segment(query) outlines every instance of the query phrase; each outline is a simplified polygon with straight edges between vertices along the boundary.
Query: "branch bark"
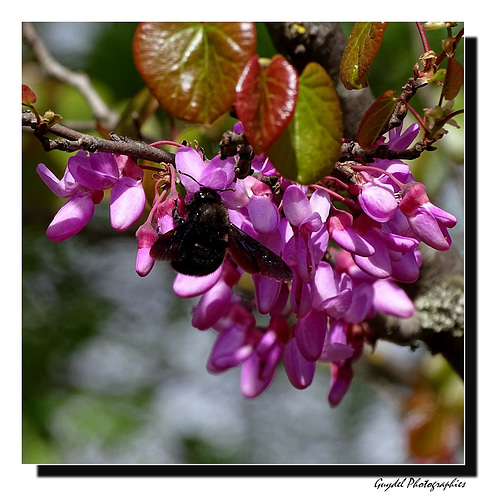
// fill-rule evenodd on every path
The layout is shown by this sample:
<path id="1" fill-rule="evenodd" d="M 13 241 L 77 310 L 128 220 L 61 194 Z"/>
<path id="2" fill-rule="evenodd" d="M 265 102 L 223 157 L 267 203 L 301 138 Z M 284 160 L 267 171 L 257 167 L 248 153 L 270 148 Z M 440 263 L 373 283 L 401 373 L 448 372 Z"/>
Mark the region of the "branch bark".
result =
<path id="1" fill-rule="evenodd" d="M 30 111 L 22 112 L 22 125 L 33 129 L 37 138 L 41 141 L 45 150 L 48 151 L 56 149 L 71 152 L 79 150 L 84 150 L 92 152 L 105 152 L 125 155 L 129 156 L 135 160 L 141 159 L 157 163 L 168 163 L 175 164 L 175 155 L 160 149 L 151 146 L 145 142 L 133 139 L 115 137 L 111 140 L 104 139 L 94 136 L 82 133 L 64 126 L 58 123 L 53 125 L 45 131 L 40 131 L 37 122 L 36 116 Z M 62 138 L 53 140 L 46 137 L 46 132 Z"/>
<path id="2" fill-rule="evenodd" d="M 52 77 L 62 82 L 67 83 L 75 87 L 87 101 L 96 120 L 106 128 L 112 130 L 118 121 L 119 117 L 114 111 L 110 110 L 93 86 L 89 78 L 86 74 L 74 72 L 65 67 L 55 60 L 48 50 L 43 42 L 38 36 L 34 26 L 28 22 L 22 23 L 22 33 L 24 39 L 32 51 L 42 70 L 47 76 Z"/>

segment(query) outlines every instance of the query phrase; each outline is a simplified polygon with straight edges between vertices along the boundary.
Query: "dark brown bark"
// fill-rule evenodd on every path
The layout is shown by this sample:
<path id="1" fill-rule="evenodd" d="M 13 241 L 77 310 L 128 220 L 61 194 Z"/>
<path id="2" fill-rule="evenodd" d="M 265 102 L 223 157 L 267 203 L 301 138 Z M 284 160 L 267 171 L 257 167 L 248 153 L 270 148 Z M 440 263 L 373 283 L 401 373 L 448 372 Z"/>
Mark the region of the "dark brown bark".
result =
<path id="1" fill-rule="evenodd" d="M 79 150 L 84 150 L 92 152 L 98 151 L 126 155 L 136 160 L 140 159 L 158 163 L 175 163 L 175 155 L 138 140 L 112 136 L 115 140 L 109 140 L 94 136 L 82 133 L 64 126 L 58 123 L 45 130 L 41 131 L 37 124 L 36 118 L 34 114 L 28 111 L 22 114 L 22 125 L 30 128 L 34 130 L 37 137 L 42 143 L 44 149 L 48 151 L 56 149 L 71 152 Z M 50 139 L 46 134 L 56 135 L 60 139 Z"/>

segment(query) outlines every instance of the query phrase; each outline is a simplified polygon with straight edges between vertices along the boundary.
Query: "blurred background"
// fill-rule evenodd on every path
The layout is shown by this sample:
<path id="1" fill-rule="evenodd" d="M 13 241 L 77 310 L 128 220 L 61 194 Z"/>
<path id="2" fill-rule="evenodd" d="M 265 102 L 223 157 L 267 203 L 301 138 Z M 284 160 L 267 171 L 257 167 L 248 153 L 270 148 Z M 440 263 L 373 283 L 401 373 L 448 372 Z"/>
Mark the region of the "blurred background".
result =
<path id="1" fill-rule="evenodd" d="M 270 387 L 255 400 L 247 400 L 239 392 L 239 368 L 216 376 L 208 373 L 204 367 L 216 334 L 191 328 L 191 310 L 197 300 L 180 300 L 172 291 L 173 273 L 168 265 L 157 265 L 145 279 L 135 273 L 136 242 L 133 229 L 119 234 L 109 227 L 109 206 L 104 202 L 97 206 L 94 218 L 82 232 L 66 241 L 53 244 L 44 232 L 63 201 L 53 196 L 34 171 L 38 163 L 44 163 L 61 178 L 69 154 L 55 151 L 46 153 L 30 132 L 23 134 L 23 463 L 161 464 L 226 463 L 382 464 L 463 462 L 463 383 L 440 356 L 431 357 L 423 346 L 415 351 L 380 341 L 373 353 L 366 347 L 364 356 L 355 366 L 356 375 L 348 393 L 338 408 L 330 409 L 327 400 L 330 378 L 328 365 L 319 365 L 312 386 L 302 392 L 291 387 L 282 369 Z M 36 23 L 34 27 L 54 57 L 67 68 L 85 72 L 112 111 L 129 115 L 131 106 L 145 106 L 144 87 L 132 61 L 132 42 L 136 23 Z M 463 256 L 463 129 L 449 128 L 449 134 L 438 144 L 438 150 L 411 163 L 413 174 L 427 185 L 432 202 L 455 215 L 459 222 L 451 233 L 456 247 Z M 422 49 L 415 24 L 389 23 L 380 52 L 371 67 L 369 81 L 375 97 L 390 88 L 398 92 L 410 76 Z M 38 111 L 50 109 L 63 116 L 63 124 L 94 134 L 91 108 L 75 88 L 45 76 L 28 46 L 23 43 L 23 82 L 36 92 Z M 220 134 L 232 125 L 231 117 L 222 118 L 209 129 L 180 123 L 158 110 L 150 114 L 141 130 L 150 140 L 171 139 L 174 129 L 180 139 L 199 140 L 209 156 L 215 155 Z M 431 87 L 420 90 L 412 104 L 417 110 L 437 104 L 438 90 Z M 270 56 L 275 52 L 263 24 L 257 23 L 260 56 Z M 430 45 L 438 52 L 445 31 L 429 32 Z M 456 99 L 457 107 L 463 107 L 463 91 Z M 353 23 L 343 24 L 347 35 Z M 463 127 L 463 115 L 456 120 Z"/>

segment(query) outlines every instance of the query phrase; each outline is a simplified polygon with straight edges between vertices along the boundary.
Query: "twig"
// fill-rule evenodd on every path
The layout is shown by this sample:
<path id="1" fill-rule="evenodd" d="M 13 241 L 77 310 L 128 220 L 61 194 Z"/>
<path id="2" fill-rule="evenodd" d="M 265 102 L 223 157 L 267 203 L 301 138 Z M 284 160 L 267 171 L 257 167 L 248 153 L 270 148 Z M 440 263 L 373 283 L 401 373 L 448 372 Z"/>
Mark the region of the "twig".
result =
<path id="1" fill-rule="evenodd" d="M 42 70 L 49 76 L 75 87 L 87 101 L 96 120 L 109 130 L 113 129 L 118 121 L 119 117 L 114 111 L 110 110 L 92 85 L 89 77 L 85 74 L 72 71 L 65 67 L 55 60 L 37 34 L 32 24 L 26 21 L 22 26 L 23 37 L 32 50 L 35 57 L 41 66 Z"/>
<path id="2" fill-rule="evenodd" d="M 418 89 L 428 84 L 427 80 L 423 78 L 410 77 L 405 85 L 402 87 L 399 101 L 396 106 L 381 135 L 401 124 L 406 116 L 408 109 L 406 105 L 416 93 Z"/>
<path id="3" fill-rule="evenodd" d="M 113 141 L 82 133 L 64 126 L 58 123 L 53 125 L 45 131 L 39 129 L 35 115 L 31 111 L 22 112 L 22 125 L 33 129 L 36 137 L 40 140 L 45 150 L 48 151 L 56 149 L 70 152 L 80 150 L 84 150 L 92 152 L 96 151 L 127 155 L 135 159 L 142 159 L 157 163 L 168 163 L 175 164 L 175 155 L 160 149 L 153 147 L 148 144 L 138 140 L 126 138 L 120 138 L 116 137 Z M 62 138 L 53 140 L 46 137 L 45 133 L 49 133 Z"/>
<path id="4" fill-rule="evenodd" d="M 351 141 L 342 145 L 339 161 L 352 160 L 358 160 L 364 163 L 370 163 L 377 159 L 384 159 L 393 160 L 397 159 L 406 160 L 412 160 L 418 158 L 423 151 L 435 149 L 424 141 L 419 141 L 411 148 L 404 150 L 397 151 L 389 149 L 386 145 L 380 145 L 370 150 L 365 150 L 360 147 L 358 143 L 354 141 Z"/>

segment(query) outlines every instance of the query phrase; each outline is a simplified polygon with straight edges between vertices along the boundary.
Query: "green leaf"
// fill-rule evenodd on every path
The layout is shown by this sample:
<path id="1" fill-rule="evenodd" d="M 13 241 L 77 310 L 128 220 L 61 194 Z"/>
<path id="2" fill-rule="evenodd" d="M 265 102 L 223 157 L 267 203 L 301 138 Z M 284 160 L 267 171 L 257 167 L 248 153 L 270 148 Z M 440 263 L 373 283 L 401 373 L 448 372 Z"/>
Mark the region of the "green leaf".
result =
<path id="1" fill-rule="evenodd" d="M 342 142 L 343 127 L 341 106 L 334 86 L 330 77 L 323 67 L 317 63 L 313 62 L 306 66 L 299 80 L 299 93 L 296 110 L 292 120 L 285 131 L 267 152 L 274 167 L 284 176 L 289 179 L 305 185 L 315 183 L 330 173 L 339 156 Z"/>
<path id="2" fill-rule="evenodd" d="M 242 122 L 247 140 L 257 154 L 262 153 L 280 136 L 292 118 L 296 106 L 298 91 L 298 74 L 294 67 L 281 55 L 277 55 L 272 58 L 268 66 L 262 69 L 256 54 L 247 64 L 238 83 L 234 105 L 237 117 Z"/>
<path id="3" fill-rule="evenodd" d="M 436 82 L 444 82 L 445 77 L 446 73 L 446 69 L 442 68 L 439 68 L 431 78 L 429 79 L 428 80 L 429 83 Z"/>
<path id="4" fill-rule="evenodd" d="M 235 94 L 235 88 L 241 73 L 250 57 L 255 53 L 256 39 L 254 24 L 246 22 L 198 23 L 141 23 L 137 28 L 133 44 L 134 61 L 138 70 L 151 92 L 167 112 L 186 121 L 209 125 L 231 108 Z"/>
<path id="5" fill-rule="evenodd" d="M 449 57 L 448 60 L 445 79 L 443 84 L 443 88 L 442 92 L 446 100 L 452 100 L 456 97 L 460 90 L 462 86 L 464 79 L 464 71 L 462 65 L 457 61 L 453 58 Z"/>
<path id="6" fill-rule="evenodd" d="M 360 122 L 357 133 L 357 143 L 364 149 L 370 149 L 380 136 L 383 129 L 395 108 L 397 102 L 394 96 L 394 90 L 388 90 L 378 97 L 366 112 Z"/>
<path id="7" fill-rule="evenodd" d="M 366 22 L 355 23 L 347 41 L 340 67 L 340 79 L 347 90 L 366 88 L 369 68 L 379 49 L 388 23 Z"/>

